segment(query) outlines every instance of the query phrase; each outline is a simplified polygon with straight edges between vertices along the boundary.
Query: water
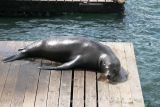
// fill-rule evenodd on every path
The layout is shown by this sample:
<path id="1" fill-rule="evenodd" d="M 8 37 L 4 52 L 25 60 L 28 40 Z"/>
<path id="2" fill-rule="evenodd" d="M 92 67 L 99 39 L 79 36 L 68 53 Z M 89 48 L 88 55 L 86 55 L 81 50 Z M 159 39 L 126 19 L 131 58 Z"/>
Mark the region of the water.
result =
<path id="1" fill-rule="evenodd" d="M 145 103 L 147 107 L 160 107 L 160 0 L 127 0 L 125 6 L 126 10 L 125 11 L 125 15 L 111 14 L 107 15 L 103 14 L 72 14 L 50 18 L 42 19 L 26 19 L 0 18 L 0 40 L 32 40 L 43 39 L 47 37 L 58 36 L 82 36 L 91 38 L 98 41 L 112 41 L 129 42 L 133 42 L 135 47 L 136 56 L 142 87 Z"/>

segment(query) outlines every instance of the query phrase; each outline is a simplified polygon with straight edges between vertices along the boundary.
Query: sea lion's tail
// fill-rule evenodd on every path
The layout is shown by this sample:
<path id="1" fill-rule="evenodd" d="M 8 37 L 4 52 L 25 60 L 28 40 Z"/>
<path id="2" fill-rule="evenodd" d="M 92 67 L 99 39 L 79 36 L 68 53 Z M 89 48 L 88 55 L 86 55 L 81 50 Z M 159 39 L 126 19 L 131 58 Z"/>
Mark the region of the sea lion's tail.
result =
<path id="1" fill-rule="evenodd" d="M 20 53 L 13 55 L 3 59 L 2 61 L 5 63 L 10 62 L 21 59 L 25 57 L 25 54 L 21 53 Z"/>

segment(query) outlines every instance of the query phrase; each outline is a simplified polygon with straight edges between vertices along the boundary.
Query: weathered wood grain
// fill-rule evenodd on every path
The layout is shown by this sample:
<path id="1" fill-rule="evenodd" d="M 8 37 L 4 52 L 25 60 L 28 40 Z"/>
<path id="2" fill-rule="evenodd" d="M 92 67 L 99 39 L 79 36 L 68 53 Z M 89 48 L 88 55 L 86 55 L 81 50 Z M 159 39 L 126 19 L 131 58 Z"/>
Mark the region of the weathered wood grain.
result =
<path id="1" fill-rule="evenodd" d="M 87 71 L 86 70 L 86 74 L 85 78 L 86 76 L 85 81 L 85 107 L 97 107 L 97 100 L 96 85 L 96 73 L 95 72 Z"/>
<path id="2" fill-rule="evenodd" d="M 76 70 L 78 71 L 74 71 L 74 77 L 73 92 L 73 107 L 84 107 L 84 71 L 80 71 Z"/>
<path id="3" fill-rule="evenodd" d="M 41 70 L 40 73 L 39 79 L 37 92 L 35 104 L 35 107 L 45 107 L 47 105 L 48 91 L 49 82 L 50 74 L 50 70 Z M 43 66 L 43 62 L 51 63 L 51 62 L 43 60 L 42 59 L 42 64 Z"/>
<path id="4" fill-rule="evenodd" d="M 23 105 L 23 101 L 25 96 L 26 82 L 27 81 L 24 70 L 23 69 L 23 64 L 25 64 L 25 61 L 17 61 L 20 63 L 19 67 L 20 65 L 19 71 L 17 75 L 17 79 L 15 88 L 13 97 L 12 98 L 11 107 L 22 107 Z M 16 42 L 15 44 L 17 48 L 20 48 L 25 46 L 24 42 L 22 41 L 20 42 Z"/>
<path id="5" fill-rule="evenodd" d="M 52 106 L 57 107 L 59 106 L 59 98 L 60 92 L 61 78 L 61 71 L 59 71 L 51 70 L 51 74 L 50 79 L 49 89 L 47 103 L 47 107 L 54 107 Z"/>
<path id="6" fill-rule="evenodd" d="M 120 90 L 117 84 L 109 84 L 110 100 L 110 106 L 113 107 L 121 107 L 122 103 L 121 105 L 121 95 Z M 107 44 L 110 48 L 111 46 L 111 48 L 115 54 L 117 53 L 116 49 L 114 47 L 114 43 L 109 43 L 111 44 Z"/>
<path id="7" fill-rule="evenodd" d="M 136 106 L 139 107 L 144 107 L 144 103 L 142 91 L 140 83 L 140 81 L 137 67 L 136 62 L 134 51 L 133 44 L 129 43 L 128 45 L 125 45 L 125 50 L 126 58 L 127 62 L 130 75 L 130 80 L 131 78 L 130 83 L 130 87 L 133 101 L 134 105 L 134 107 Z"/>
<path id="8" fill-rule="evenodd" d="M 0 99 L 0 103 L 1 107 L 9 107 L 11 105 L 12 99 L 13 98 L 16 85 L 17 77 L 19 72 L 20 66 L 20 62 L 15 61 L 15 63 L 12 63 L 9 69 L 9 70 L 4 86 L 2 94 Z M 18 48 L 14 42 L 11 42 L 7 45 L 9 46 L 8 48 L 12 50 L 13 51 L 14 51 Z M 13 54 L 14 54 L 14 52 L 10 52 Z M 19 45 L 22 45 L 20 42 Z"/>
<path id="9" fill-rule="evenodd" d="M 1 98 L 1 97 L 3 90 L 7 77 L 9 69 L 11 64 L 9 63 L 6 64 L 1 61 L 5 56 L 6 58 L 6 54 L 10 52 L 8 45 L 7 47 L 8 43 L 6 42 L 0 42 L 0 100 Z"/>
<path id="10" fill-rule="evenodd" d="M 129 78 L 127 82 L 125 82 L 118 84 L 118 86 L 120 90 L 121 95 L 121 99 L 122 107 L 133 107 L 133 101 L 131 93 L 131 90 L 129 85 L 130 83 L 128 82 L 132 79 Z M 128 66 L 126 60 L 125 52 L 123 51 L 125 51 L 124 48 L 125 48 L 123 43 L 118 43 L 114 44 L 114 47 L 116 51 L 116 54 L 120 60 L 121 64 L 121 68 L 122 66 L 121 70 L 125 70 L 124 72 L 128 73 L 130 76 L 130 73 L 128 71 Z"/>
<path id="11" fill-rule="evenodd" d="M 71 88 L 72 76 L 72 71 L 70 70 L 66 71 L 62 71 L 61 82 L 60 90 L 59 103 L 59 107 L 70 107 L 71 92 Z"/>

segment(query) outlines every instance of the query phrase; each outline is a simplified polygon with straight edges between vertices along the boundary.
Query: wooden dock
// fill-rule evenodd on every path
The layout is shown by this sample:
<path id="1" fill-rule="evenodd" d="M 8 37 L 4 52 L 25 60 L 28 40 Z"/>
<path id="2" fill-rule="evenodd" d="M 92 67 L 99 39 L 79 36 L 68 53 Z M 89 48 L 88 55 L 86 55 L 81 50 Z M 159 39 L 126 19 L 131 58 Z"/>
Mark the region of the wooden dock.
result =
<path id="1" fill-rule="evenodd" d="M 22 61 L 18 61 L 7 63 L 0 62 L 0 107 L 144 107 L 143 97 L 139 77 L 136 63 L 134 51 L 132 43 L 104 43 L 111 47 L 120 60 L 123 68 L 129 73 L 129 79 L 125 82 L 117 84 L 110 84 L 106 81 L 97 81 L 99 74 L 93 72 L 87 71 L 83 71 L 69 70 L 65 72 L 61 71 L 56 71 L 52 70 L 52 71 L 47 70 L 47 71 L 40 70 L 36 67 L 43 65 L 45 63 L 53 63 L 51 62 L 47 62 L 44 60 L 38 60 L 38 62 Z M 0 59 L 6 56 L 13 54 L 18 48 L 23 47 L 30 42 L 16 41 L 18 42 L 12 41 L 0 41 Z"/>
<path id="2" fill-rule="evenodd" d="M 35 16 L 33 17 L 50 16 L 55 16 L 56 14 L 71 13 L 123 13 L 124 9 L 125 0 L 0 0 L 0 16 L 9 16 L 30 17 Z"/>

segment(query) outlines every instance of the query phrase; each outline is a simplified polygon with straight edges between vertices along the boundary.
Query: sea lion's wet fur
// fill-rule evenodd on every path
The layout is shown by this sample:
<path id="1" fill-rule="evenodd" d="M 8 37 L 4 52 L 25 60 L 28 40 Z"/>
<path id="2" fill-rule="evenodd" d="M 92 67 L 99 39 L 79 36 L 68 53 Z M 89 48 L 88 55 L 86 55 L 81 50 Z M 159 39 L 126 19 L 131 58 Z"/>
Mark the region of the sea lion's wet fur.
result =
<path id="1" fill-rule="evenodd" d="M 66 38 L 62 37 L 64 38 L 58 38 L 43 40 L 38 41 L 31 44 L 27 46 L 22 49 L 19 49 L 19 53 L 17 54 L 4 59 L 3 61 L 6 62 L 10 62 L 16 60 L 24 59 L 29 58 L 42 58 L 46 59 L 63 63 L 62 65 L 58 66 L 44 66 L 39 68 L 49 70 L 53 69 L 56 70 L 78 69 L 87 69 L 97 71 L 102 73 L 111 81 L 119 81 L 120 71 L 121 68 L 120 61 L 109 47 L 97 42 L 83 38 Z"/>

